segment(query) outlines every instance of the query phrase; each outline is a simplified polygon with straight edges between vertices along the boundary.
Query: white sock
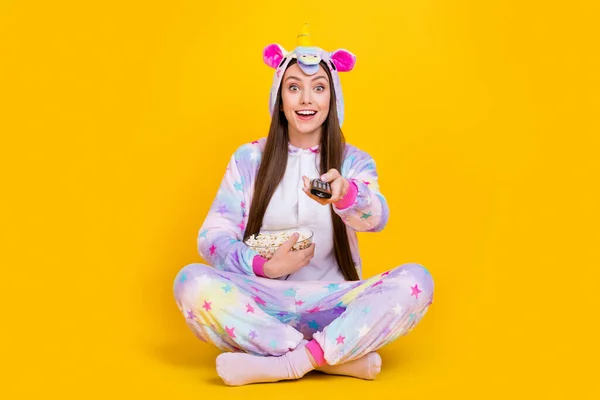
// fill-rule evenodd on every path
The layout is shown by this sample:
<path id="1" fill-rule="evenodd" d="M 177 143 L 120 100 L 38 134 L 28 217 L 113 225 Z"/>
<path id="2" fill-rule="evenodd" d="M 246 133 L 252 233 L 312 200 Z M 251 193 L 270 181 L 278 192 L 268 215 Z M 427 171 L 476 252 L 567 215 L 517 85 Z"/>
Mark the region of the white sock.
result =
<path id="1" fill-rule="evenodd" d="M 291 380 L 300 378 L 315 368 L 311 362 L 307 351 L 303 343 L 292 351 L 278 357 L 271 356 L 267 357 L 250 355 L 245 353 L 223 353 L 218 356 L 216 360 L 216 365 L 217 373 L 226 384 L 230 386 L 238 386 L 253 383 L 275 382 L 283 380 Z"/>
<path id="2" fill-rule="evenodd" d="M 373 380 L 380 373 L 382 362 L 380 355 L 376 352 L 372 352 L 358 359 L 341 364 L 333 365 L 324 365 L 316 368 L 317 371 L 323 372 L 328 374 L 349 376 L 362 379 Z"/>

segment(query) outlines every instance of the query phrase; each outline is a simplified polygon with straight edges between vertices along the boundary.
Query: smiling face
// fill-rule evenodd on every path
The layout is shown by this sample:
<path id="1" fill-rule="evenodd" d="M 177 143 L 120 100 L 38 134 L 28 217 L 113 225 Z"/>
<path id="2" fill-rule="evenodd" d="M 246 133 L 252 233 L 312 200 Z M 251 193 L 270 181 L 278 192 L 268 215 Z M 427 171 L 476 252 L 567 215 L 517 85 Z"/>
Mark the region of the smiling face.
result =
<path id="1" fill-rule="evenodd" d="M 290 136 L 320 134 L 324 123 L 329 113 L 331 90 L 330 84 L 328 76 L 323 67 L 319 64 L 319 71 L 313 75 L 306 75 L 296 63 L 287 69 L 282 80 L 281 88 L 282 104 L 284 114 L 288 122 L 288 128 Z"/>

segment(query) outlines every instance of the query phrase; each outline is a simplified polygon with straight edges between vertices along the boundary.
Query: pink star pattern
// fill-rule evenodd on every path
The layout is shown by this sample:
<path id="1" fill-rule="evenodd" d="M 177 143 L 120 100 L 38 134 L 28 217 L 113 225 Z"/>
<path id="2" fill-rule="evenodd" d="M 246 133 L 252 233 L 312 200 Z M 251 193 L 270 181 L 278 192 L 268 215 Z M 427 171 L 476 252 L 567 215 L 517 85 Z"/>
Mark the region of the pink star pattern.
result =
<path id="1" fill-rule="evenodd" d="M 336 339 L 337 344 L 344 344 L 345 337 L 340 334 Z"/>
<path id="2" fill-rule="evenodd" d="M 226 331 L 228 336 L 232 338 L 236 338 L 236 336 L 234 332 L 235 327 L 229 328 L 226 326 L 225 325 L 225 329 Z"/>
<path id="3" fill-rule="evenodd" d="M 243 219 L 237 226 L 243 231 L 245 228 L 245 224 Z"/>
<path id="4" fill-rule="evenodd" d="M 210 252 L 211 256 L 215 255 L 216 249 L 217 249 L 214 244 L 212 245 L 211 246 L 209 250 L 210 250 Z"/>
<path id="5" fill-rule="evenodd" d="M 254 313 L 254 309 L 250 304 L 246 304 L 246 308 L 247 308 L 246 312 Z"/>
<path id="6" fill-rule="evenodd" d="M 252 297 L 254 298 L 255 302 L 262 305 L 266 305 L 266 302 L 259 297 L 257 296 Z"/>
<path id="7" fill-rule="evenodd" d="M 309 313 L 314 313 L 320 311 L 320 307 L 318 306 L 315 307 L 309 310 L 306 311 Z"/>
<path id="8" fill-rule="evenodd" d="M 295 301 L 296 306 L 297 305 L 301 305 L 300 306 L 304 304 L 305 303 L 301 300 L 299 300 Z"/>
<path id="9" fill-rule="evenodd" d="M 418 287 L 418 283 L 417 285 L 416 283 L 414 287 L 411 287 L 412 291 L 411 296 L 415 295 L 414 296 L 418 299 L 418 294 L 422 292 Z"/>
<path id="10" fill-rule="evenodd" d="M 384 281 L 380 280 L 378 281 L 374 284 L 371 286 L 373 287 L 377 286 L 383 283 L 383 282 Z"/>
<path id="11" fill-rule="evenodd" d="M 190 319 L 194 319 L 195 316 L 193 311 L 192 310 L 188 310 L 187 313 L 187 318 Z"/>
<path id="12" fill-rule="evenodd" d="M 386 276 L 390 274 L 390 271 L 388 271 L 384 272 L 381 276 L 382 277 Z"/>
<path id="13" fill-rule="evenodd" d="M 204 304 L 202 307 L 207 311 L 211 310 L 211 306 L 212 302 L 207 302 L 205 299 Z"/>

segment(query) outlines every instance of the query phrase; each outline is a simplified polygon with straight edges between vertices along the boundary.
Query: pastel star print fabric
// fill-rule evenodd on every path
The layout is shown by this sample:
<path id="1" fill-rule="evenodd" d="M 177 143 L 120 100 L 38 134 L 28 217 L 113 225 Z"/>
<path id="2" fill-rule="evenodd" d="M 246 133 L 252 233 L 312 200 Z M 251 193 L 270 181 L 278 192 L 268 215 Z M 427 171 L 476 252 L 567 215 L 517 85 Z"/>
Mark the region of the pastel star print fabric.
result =
<path id="1" fill-rule="evenodd" d="M 256 141 L 242 145 L 233 154 L 227 167 L 218 191 L 201 228 L 197 240 L 198 250 L 203 259 L 209 264 L 220 270 L 241 273 L 247 275 L 256 275 L 253 264 L 258 253 L 243 243 L 243 236 L 248 220 L 249 209 L 252 199 L 254 184 L 266 142 L 266 137 Z M 352 255 L 359 277 L 362 277 L 361 258 L 359 254 L 357 232 L 377 232 L 383 229 L 389 218 L 388 203 L 379 190 L 378 176 L 374 160 L 365 152 L 347 143 L 340 173 L 354 185 L 353 199 L 342 207 L 331 207 L 346 224 Z M 299 150 L 290 146 L 290 152 Z"/>
<path id="2" fill-rule="evenodd" d="M 402 265 L 384 273 L 365 280 L 337 283 L 314 281 L 282 281 L 219 270 L 203 264 L 191 264 L 182 269 L 175 279 L 174 292 L 177 305 L 190 328 L 199 339 L 213 344 L 224 351 L 243 352 L 264 356 L 279 356 L 297 347 L 303 339 L 315 339 L 323 349 L 325 361 L 331 365 L 343 363 L 359 358 L 386 345 L 411 331 L 424 316 L 433 300 L 433 281 L 428 271 L 422 265 L 411 263 Z"/>

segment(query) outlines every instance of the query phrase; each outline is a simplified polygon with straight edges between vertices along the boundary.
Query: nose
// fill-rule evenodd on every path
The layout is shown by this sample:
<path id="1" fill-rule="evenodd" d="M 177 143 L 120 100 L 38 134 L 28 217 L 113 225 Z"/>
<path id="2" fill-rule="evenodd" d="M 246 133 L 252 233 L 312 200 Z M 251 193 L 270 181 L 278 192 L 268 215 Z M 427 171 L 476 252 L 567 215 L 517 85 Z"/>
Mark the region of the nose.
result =
<path id="1" fill-rule="evenodd" d="M 306 90 L 303 90 L 302 93 L 300 101 L 301 101 L 301 104 L 311 104 L 311 92 Z"/>

